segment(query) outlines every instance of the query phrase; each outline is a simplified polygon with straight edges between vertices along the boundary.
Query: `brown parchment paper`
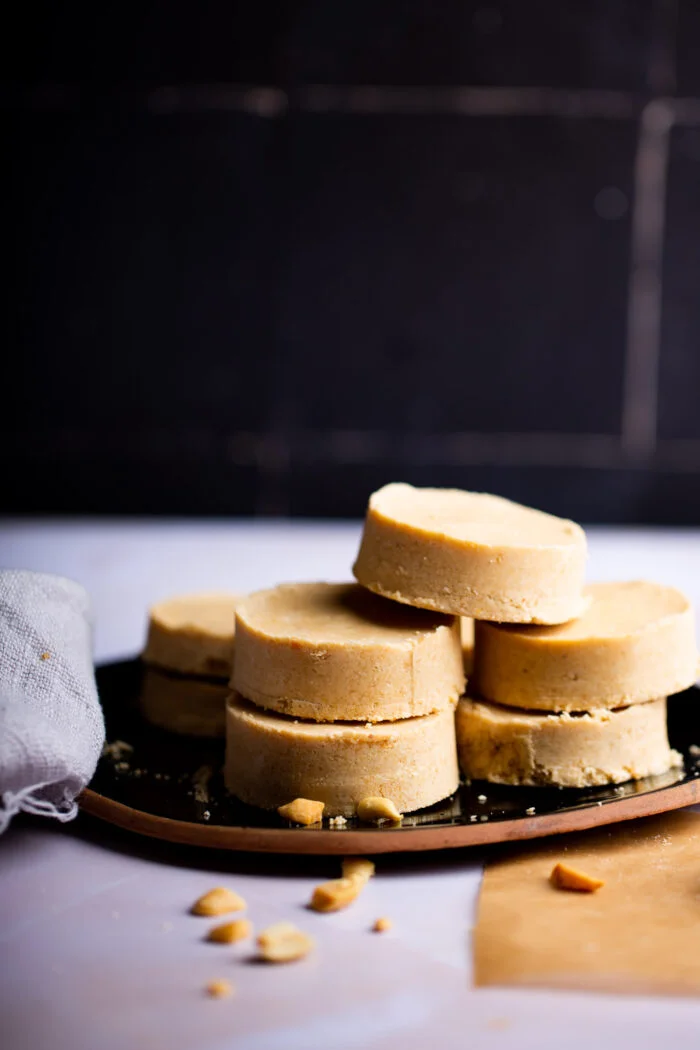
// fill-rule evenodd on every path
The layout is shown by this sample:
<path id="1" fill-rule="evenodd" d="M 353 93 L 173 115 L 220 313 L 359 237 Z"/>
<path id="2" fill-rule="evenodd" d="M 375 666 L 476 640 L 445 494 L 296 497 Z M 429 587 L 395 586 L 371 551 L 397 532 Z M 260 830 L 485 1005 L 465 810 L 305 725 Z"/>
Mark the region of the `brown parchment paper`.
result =
<path id="1" fill-rule="evenodd" d="M 524 985 L 615 992 L 700 995 L 700 814 L 679 812 L 548 840 L 526 848 L 506 847 L 487 863 L 479 901 L 476 926 L 473 935 L 475 985 Z M 604 886 L 592 895 L 554 889 L 547 880 L 556 861 L 564 861 L 606 881 Z"/>

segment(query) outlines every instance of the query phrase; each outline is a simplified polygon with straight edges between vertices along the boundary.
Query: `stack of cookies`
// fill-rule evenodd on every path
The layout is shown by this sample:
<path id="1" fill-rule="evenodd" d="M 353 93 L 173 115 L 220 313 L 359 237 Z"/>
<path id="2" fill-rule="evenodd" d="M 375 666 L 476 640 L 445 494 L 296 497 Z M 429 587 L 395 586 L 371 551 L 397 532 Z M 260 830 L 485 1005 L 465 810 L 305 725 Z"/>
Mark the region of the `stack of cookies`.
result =
<path id="1" fill-rule="evenodd" d="M 665 699 L 696 681 L 697 657 L 693 612 L 688 600 L 676 589 L 646 582 L 585 584 L 586 538 L 581 526 L 491 495 L 390 484 L 371 495 L 354 572 L 357 583 L 305 583 L 280 586 L 244 597 L 206 595 L 172 600 L 153 608 L 144 659 L 149 665 L 141 705 L 149 720 L 180 732 L 226 736 L 225 786 L 246 803 L 273 810 L 299 799 L 323 805 L 326 816 L 339 819 L 354 816 L 363 800 L 390 800 L 403 813 L 430 806 L 456 791 L 460 769 L 465 778 L 517 785 L 588 786 L 621 782 L 667 771 L 682 760 L 668 745 Z"/>
<path id="2" fill-rule="evenodd" d="M 465 777 L 508 784 L 584 786 L 621 782 L 667 771 L 682 760 L 669 746 L 666 725 L 666 696 L 692 685 L 698 673 L 693 611 L 686 597 L 673 588 L 643 582 L 584 585 L 586 535 L 578 525 L 488 495 L 444 490 L 417 490 L 405 485 L 389 485 L 371 497 L 355 574 L 363 585 L 397 601 L 474 618 L 474 643 L 468 695 L 459 702 L 456 724 L 460 764 Z"/>
<path id="3" fill-rule="evenodd" d="M 283 586 L 255 593 L 238 605 L 236 613 L 236 656 L 227 713 L 226 787 L 245 802 L 273 810 L 299 797 L 324 803 L 327 816 L 353 817 L 361 800 L 374 797 L 389 798 L 402 813 L 428 806 L 455 792 L 459 781 L 455 731 L 455 705 L 464 688 L 460 626 L 457 617 L 402 606 L 376 596 L 356 584 L 309 583 Z"/>
<path id="4" fill-rule="evenodd" d="M 583 590 L 590 603 L 582 617 L 559 626 L 539 627 L 477 622 L 475 635 L 474 668 L 468 697 L 461 699 L 456 720 L 462 768 L 468 776 L 508 784 L 588 786 L 622 782 L 664 772 L 681 762 L 681 756 L 669 748 L 666 720 L 667 696 L 691 685 L 696 679 L 697 658 L 692 610 L 685 596 L 673 588 L 646 582 L 598 583 Z"/>

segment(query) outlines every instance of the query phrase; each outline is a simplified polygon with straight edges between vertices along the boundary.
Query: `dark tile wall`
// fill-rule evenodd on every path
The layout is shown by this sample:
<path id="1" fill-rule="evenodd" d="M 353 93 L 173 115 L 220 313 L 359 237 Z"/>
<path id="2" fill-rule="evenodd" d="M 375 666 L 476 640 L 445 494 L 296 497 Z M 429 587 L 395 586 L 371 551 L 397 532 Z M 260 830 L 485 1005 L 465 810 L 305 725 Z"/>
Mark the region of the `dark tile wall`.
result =
<path id="1" fill-rule="evenodd" d="M 248 2 L 227 4 L 144 4 L 132 9 L 48 4 L 28 11 L 1 43 L 6 188 L 0 199 L 11 264 L 2 316 L 7 404 L 0 425 L 4 511 L 86 513 L 361 515 L 369 490 L 391 479 L 491 490 L 585 520 L 700 523 L 700 79 L 700 19 L 691 0 L 496 0 L 492 3 L 370 0 Z"/>

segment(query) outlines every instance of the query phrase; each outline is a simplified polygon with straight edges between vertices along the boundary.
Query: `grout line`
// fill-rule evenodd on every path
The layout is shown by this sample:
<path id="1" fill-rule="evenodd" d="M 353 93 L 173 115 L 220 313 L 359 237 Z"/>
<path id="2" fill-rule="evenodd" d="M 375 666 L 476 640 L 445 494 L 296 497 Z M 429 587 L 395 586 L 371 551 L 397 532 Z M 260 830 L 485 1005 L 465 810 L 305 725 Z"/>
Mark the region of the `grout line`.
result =
<path id="1" fill-rule="evenodd" d="M 617 469 L 655 468 L 660 470 L 700 472 L 700 438 L 661 440 L 646 458 L 627 453 L 614 434 L 448 432 L 417 437 L 410 447 L 398 443 L 394 431 L 370 430 L 298 430 L 290 440 L 280 433 L 235 432 L 224 438 L 202 431 L 196 447 L 166 431 L 136 431 L 123 443 L 118 434 L 111 435 L 111 459 L 128 461 L 180 463 L 184 448 L 190 448 L 192 462 L 225 461 L 234 466 L 256 467 L 271 486 L 261 494 L 261 508 L 288 499 L 277 488 L 278 479 L 286 477 L 291 466 L 337 465 L 402 466 L 415 464 L 414 453 L 419 449 L 421 465 L 444 466 L 515 466 Z M 94 458 L 104 436 L 91 430 L 61 433 L 52 431 L 17 434 L 0 444 L 0 460 L 17 461 L 17 447 L 23 450 L 22 462 L 45 459 L 50 448 L 57 464 L 69 460 L 73 465 Z"/>
<path id="2" fill-rule="evenodd" d="M 264 118 L 273 119 L 284 115 L 288 105 L 288 97 L 284 91 L 276 87 L 263 85 L 246 87 L 228 84 L 212 85 L 182 85 L 160 86 L 147 94 L 147 107 L 153 115 L 165 114 L 209 112 L 245 112 Z"/>
<path id="3" fill-rule="evenodd" d="M 118 87 L 105 96 L 105 104 L 116 103 L 147 109 L 152 115 L 191 114 L 205 112 L 243 112 L 269 119 L 282 117 L 289 108 L 314 113 L 339 112 L 370 115 L 385 114 L 451 114 L 473 116 L 555 116 L 611 119 L 629 119 L 638 116 L 644 102 L 635 93 L 613 90 L 565 90 L 547 87 L 482 87 L 463 85 L 449 87 L 309 84 L 295 89 L 289 94 L 282 88 L 272 85 L 220 84 L 160 85 L 144 91 Z M 43 111 L 69 112 L 81 109 L 84 92 L 75 85 L 57 83 L 0 89 L 0 104 L 5 107 Z"/>
<path id="4" fill-rule="evenodd" d="M 661 332 L 662 274 L 667 180 L 671 129 L 673 122 L 673 109 L 665 99 L 657 99 L 648 103 L 641 116 L 634 175 L 634 202 L 632 222 L 631 264 L 628 298 L 627 338 L 622 417 L 622 441 L 625 451 L 633 456 L 648 456 L 653 453 L 657 438 L 658 388 Z"/>
<path id="5" fill-rule="evenodd" d="M 649 89 L 654 97 L 668 97 L 674 94 L 676 89 L 676 46 L 678 15 L 678 0 L 654 0 L 652 11 L 651 45 L 647 78 Z"/>
<path id="6" fill-rule="evenodd" d="M 631 92 L 592 90 L 569 91 L 546 87 L 486 87 L 458 86 L 451 87 L 359 86 L 337 86 L 316 84 L 299 87 L 295 99 L 300 109 L 311 112 L 341 112 L 361 114 L 451 114 L 475 116 L 544 115 L 622 119 L 637 116 L 641 106 L 639 98 Z"/>

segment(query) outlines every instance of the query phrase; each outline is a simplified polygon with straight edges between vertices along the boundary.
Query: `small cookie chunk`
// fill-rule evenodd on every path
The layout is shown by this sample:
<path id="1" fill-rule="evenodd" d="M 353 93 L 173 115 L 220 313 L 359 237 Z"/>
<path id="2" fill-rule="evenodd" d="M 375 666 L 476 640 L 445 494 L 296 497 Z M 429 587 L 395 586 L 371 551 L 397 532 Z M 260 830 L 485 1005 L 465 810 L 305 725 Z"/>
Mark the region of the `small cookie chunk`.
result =
<path id="1" fill-rule="evenodd" d="M 398 824 L 402 819 L 402 815 L 397 809 L 392 800 L 381 797 L 368 797 L 360 801 L 357 810 L 358 819 L 364 823 L 381 823 L 385 821 Z"/>
<path id="2" fill-rule="evenodd" d="M 293 823 L 308 826 L 318 823 L 322 820 L 324 808 L 324 803 L 303 798 L 298 798 L 287 804 L 280 806 L 277 811 L 280 816 Z"/>
<path id="3" fill-rule="evenodd" d="M 403 608 L 367 592 L 356 584 L 305 583 L 280 586 L 255 593 L 239 604 L 236 615 L 236 656 L 232 684 L 236 691 L 258 706 L 298 718 L 320 721 L 387 721 L 427 714 L 454 704 L 464 688 L 464 679 L 458 621 L 452 617 Z"/>
<path id="4" fill-rule="evenodd" d="M 329 816 L 355 817 L 358 802 L 367 797 L 385 795 L 404 813 L 428 806 L 452 794 L 458 786 L 454 710 L 451 706 L 430 715 L 372 725 L 296 721 L 258 708 L 234 692 L 227 702 L 227 740 L 225 770 L 226 788 L 246 803 L 273 810 L 297 796 L 322 801 Z"/>
<path id="5" fill-rule="evenodd" d="M 314 940 L 289 922 L 283 921 L 272 925 L 261 932 L 257 940 L 260 958 L 265 961 L 275 963 L 283 963 L 297 960 L 305 957 L 314 947 Z"/>
<path id="6" fill-rule="evenodd" d="M 646 581 L 594 583 L 583 591 L 591 604 L 580 618 L 559 626 L 528 626 L 476 623 L 475 664 L 469 691 L 500 704 L 538 710 L 570 711 L 621 707 L 669 695 L 691 686 L 696 681 L 698 660 L 693 609 L 686 596 L 674 588 Z"/>
<path id="7" fill-rule="evenodd" d="M 391 929 L 393 925 L 392 921 L 387 917 L 378 917 L 375 921 L 372 927 L 372 932 L 385 932 Z"/>
<path id="8" fill-rule="evenodd" d="M 373 592 L 416 607 L 501 622 L 538 623 L 563 623 L 581 614 L 586 605 L 582 595 L 586 555 L 586 537 L 579 525 L 492 495 L 445 489 L 419 489 L 403 484 L 389 484 L 370 496 L 361 544 L 353 572 L 358 581 Z"/>
<path id="9" fill-rule="evenodd" d="M 208 983 L 205 989 L 207 995 L 212 998 L 226 998 L 231 997 L 234 993 L 233 985 L 227 979 L 217 979 Z"/>
<path id="10" fill-rule="evenodd" d="M 357 898 L 364 886 L 373 875 L 375 869 L 373 863 L 363 858 L 344 858 L 342 865 L 342 877 L 319 885 L 314 889 L 310 903 L 312 909 L 321 912 L 329 912 L 339 910 L 345 907 Z"/>
<path id="11" fill-rule="evenodd" d="M 342 863 L 342 874 L 343 878 L 349 878 L 358 881 L 364 885 L 375 873 L 375 866 L 373 862 L 365 858 L 355 857 L 344 857 Z"/>
<path id="12" fill-rule="evenodd" d="M 191 914 L 199 916 L 216 916 L 232 912 L 245 910 L 247 906 L 243 898 L 233 891 L 225 887 L 216 887 L 203 895 L 192 905 Z"/>
<path id="13" fill-rule="evenodd" d="M 512 785 L 559 785 L 565 787 L 583 787 L 623 782 L 665 772 L 682 764 L 682 757 L 669 747 L 666 723 L 666 699 L 661 699 L 617 710 L 599 710 L 583 714 L 529 712 L 507 708 L 465 696 L 459 703 L 456 720 L 460 764 L 465 777 Z"/>
<path id="14" fill-rule="evenodd" d="M 226 944 L 235 943 L 248 938 L 252 935 L 253 927 L 251 922 L 247 919 L 237 919 L 229 922 L 224 923 L 212 928 L 208 933 L 206 938 L 209 942 Z"/>
<path id="15" fill-rule="evenodd" d="M 201 737 L 222 737 L 225 733 L 225 704 L 230 690 L 227 684 L 193 677 L 186 677 L 147 667 L 143 675 L 139 697 L 139 706 L 142 714 L 152 724 L 177 734 Z"/>
<path id="16" fill-rule="evenodd" d="M 143 657 L 146 663 L 183 674 L 200 675 L 229 679 L 232 671 L 235 623 L 235 607 L 241 596 L 225 593 L 195 594 L 171 598 L 158 603 L 150 608 L 147 639 Z"/>
<path id="17" fill-rule="evenodd" d="M 604 880 L 595 878 L 565 864 L 560 862 L 555 865 L 550 875 L 550 881 L 555 888 L 589 893 L 595 891 L 605 885 Z"/>

